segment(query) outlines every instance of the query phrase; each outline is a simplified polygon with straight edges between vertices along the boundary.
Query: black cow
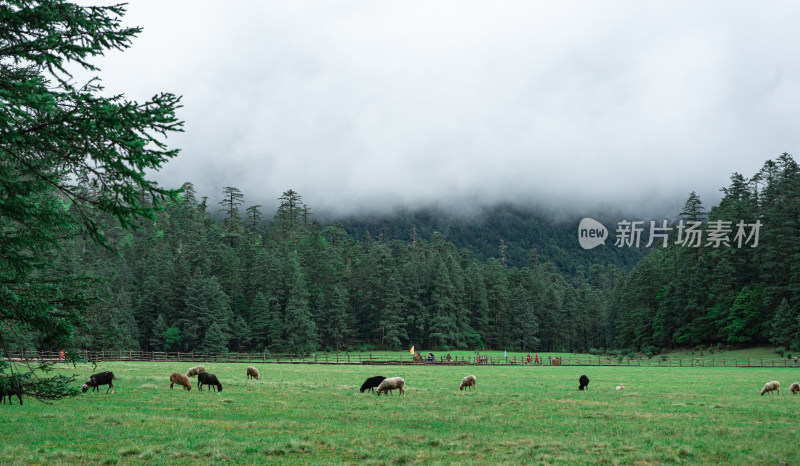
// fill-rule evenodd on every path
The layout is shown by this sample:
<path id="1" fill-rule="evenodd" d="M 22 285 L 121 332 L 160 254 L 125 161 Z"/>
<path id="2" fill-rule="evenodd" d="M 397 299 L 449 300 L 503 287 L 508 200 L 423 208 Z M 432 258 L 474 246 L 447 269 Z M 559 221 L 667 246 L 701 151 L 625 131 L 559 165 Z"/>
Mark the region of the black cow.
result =
<path id="1" fill-rule="evenodd" d="M 204 372 L 198 373 L 198 389 L 202 392 L 202 385 L 208 385 L 216 387 L 219 392 L 223 391 L 222 390 L 222 385 L 214 374 Z"/>
<path id="2" fill-rule="evenodd" d="M 584 390 L 584 389 L 588 390 L 589 379 L 586 375 L 582 375 L 579 379 L 579 390 Z"/>
<path id="3" fill-rule="evenodd" d="M 99 386 L 105 385 L 109 385 L 106 394 L 110 390 L 113 395 L 114 391 L 114 387 L 112 382 L 115 377 L 113 373 L 109 371 L 105 371 L 107 372 L 103 372 L 91 375 L 87 381 L 82 387 L 82 392 L 86 393 L 91 387 L 93 394 L 95 390 L 99 392 Z"/>
<path id="4" fill-rule="evenodd" d="M 371 390 L 374 394 L 374 389 L 378 387 L 380 384 L 386 377 L 382 376 L 375 376 L 367 379 L 362 385 L 359 392 L 363 393 L 367 390 Z"/>

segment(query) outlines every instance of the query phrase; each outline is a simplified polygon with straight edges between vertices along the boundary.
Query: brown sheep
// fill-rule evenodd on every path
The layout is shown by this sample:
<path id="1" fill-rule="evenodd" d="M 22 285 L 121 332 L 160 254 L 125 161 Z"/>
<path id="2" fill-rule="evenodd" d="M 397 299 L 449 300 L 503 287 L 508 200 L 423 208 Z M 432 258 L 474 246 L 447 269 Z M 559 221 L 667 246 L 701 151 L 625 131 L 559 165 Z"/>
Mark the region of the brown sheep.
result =
<path id="1" fill-rule="evenodd" d="M 796 382 L 790 385 L 790 390 L 793 395 L 796 395 L 800 390 L 800 383 Z"/>
<path id="2" fill-rule="evenodd" d="M 252 366 L 248 366 L 246 371 L 248 380 L 251 378 L 253 378 L 257 380 L 259 380 L 259 373 L 258 369 Z"/>
<path id="3" fill-rule="evenodd" d="M 466 388 L 472 387 L 474 390 L 476 387 L 476 377 L 473 375 L 468 375 L 462 379 L 462 381 L 460 385 L 460 390 L 464 390 Z"/>
<path id="4" fill-rule="evenodd" d="M 182 385 L 187 391 L 191 391 L 191 385 L 188 376 L 175 372 L 170 375 L 170 389 L 173 389 L 174 384 Z"/>

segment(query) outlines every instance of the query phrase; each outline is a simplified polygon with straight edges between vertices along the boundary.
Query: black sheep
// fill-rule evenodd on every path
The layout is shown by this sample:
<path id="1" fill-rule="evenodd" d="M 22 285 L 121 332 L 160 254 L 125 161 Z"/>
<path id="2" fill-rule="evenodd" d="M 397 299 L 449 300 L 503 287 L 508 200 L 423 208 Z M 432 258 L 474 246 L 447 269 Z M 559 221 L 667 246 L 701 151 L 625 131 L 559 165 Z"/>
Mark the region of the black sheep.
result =
<path id="1" fill-rule="evenodd" d="M 588 390 L 589 379 L 586 375 L 582 375 L 579 380 L 580 385 L 579 386 L 579 390 L 584 390 L 584 389 Z"/>
<path id="2" fill-rule="evenodd" d="M 0 379 L 0 404 L 3 404 L 6 396 L 8 397 L 8 403 L 12 405 L 12 396 L 14 395 L 18 396 L 19 404 L 23 406 L 22 391 L 22 385 L 17 376 L 13 375 L 6 380 Z"/>
<path id="3" fill-rule="evenodd" d="M 374 394 L 374 389 L 378 387 L 380 384 L 386 377 L 382 376 L 375 376 L 367 379 L 362 385 L 359 392 L 363 393 L 367 390 L 371 390 Z"/>
<path id="4" fill-rule="evenodd" d="M 222 392 L 222 385 L 214 374 L 204 372 L 198 373 L 198 389 L 202 392 L 202 385 L 208 385 L 216 387 L 218 391 Z"/>
<path id="5" fill-rule="evenodd" d="M 91 375 L 85 384 L 83 385 L 82 390 L 84 393 L 90 389 L 91 387 L 93 394 L 96 389 L 99 393 L 99 386 L 105 385 L 109 385 L 106 393 L 110 391 L 114 394 L 114 387 L 112 382 L 115 377 L 113 372 L 107 371 Z"/>

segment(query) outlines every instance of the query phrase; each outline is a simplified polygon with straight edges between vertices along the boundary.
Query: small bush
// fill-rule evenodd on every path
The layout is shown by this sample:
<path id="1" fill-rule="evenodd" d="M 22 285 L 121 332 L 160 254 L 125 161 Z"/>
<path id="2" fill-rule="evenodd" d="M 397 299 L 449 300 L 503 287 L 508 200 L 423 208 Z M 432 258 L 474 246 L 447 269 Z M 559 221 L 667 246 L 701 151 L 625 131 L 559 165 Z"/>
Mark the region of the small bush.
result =
<path id="1" fill-rule="evenodd" d="M 775 348 L 775 352 L 782 357 L 783 357 L 786 351 L 786 348 L 782 346 Z"/>

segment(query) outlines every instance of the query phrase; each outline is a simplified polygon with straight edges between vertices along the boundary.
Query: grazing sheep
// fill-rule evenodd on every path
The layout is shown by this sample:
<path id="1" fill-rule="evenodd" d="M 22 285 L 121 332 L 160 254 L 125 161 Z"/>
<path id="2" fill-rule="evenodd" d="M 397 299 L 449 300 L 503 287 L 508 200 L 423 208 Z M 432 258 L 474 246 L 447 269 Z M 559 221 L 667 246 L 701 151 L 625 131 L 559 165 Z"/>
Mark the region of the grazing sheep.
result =
<path id="1" fill-rule="evenodd" d="M 476 389 L 476 377 L 473 375 L 469 375 L 465 377 L 464 377 L 460 385 L 460 390 L 464 390 L 466 388 L 473 387 L 471 388 Z"/>
<path id="2" fill-rule="evenodd" d="M 382 381 L 387 378 L 383 376 L 375 376 L 369 378 L 365 380 L 360 389 L 360 392 L 363 393 L 368 390 L 372 391 L 374 393 L 376 387 L 380 385 Z"/>
<path id="3" fill-rule="evenodd" d="M 388 392 L 393 395 L 393 389 L 399 389 L 400 395 L 404 395 L 404 387 L 405 383 L 403 378 L 399 377 L 394 377 L 392 378 L 388 378 L 382 381 L 378 387 L 376 392 L 379 397 L 381 393 Z"/>
<path id="4" fill-rule="evenodd" d="M 579 379 L 579 390 L 588 390 L 589 379 L 587 375 L 582 375 Z"/>
<path id="5" fill-rule="evenodd" d="M 773 391 L 777 391 L 779 396 L 780 396 L 780 390 L 779 392 L 780 384 L 778 381 L 771 381 L 767 383 L 766 383 L 761 392 L 762 397 L 765 393 L 770 393 Z"/>
<path id="6" fill-rule="evenodd" d="M 619 384 L 616 388 L 616 390 L 624 390 L 625 386 L 624 388 L 623 384 Z"/>
<path id="7" fill-rule="evenodd" d="M 200 373 L 205 372 L 205 367 L 201 365 L 199 365 L 189 369 L 186 374 L 187 377 L 193 377 Z"/>
<path id="8" fill-rule="evenodd" d="M 198 373 L 198 387 L 201 392 L 202 390 L 202 385 L 209 385 L 215 387 L 217 391 L 222 392 L 222 385 L 214 374 L 204 372 Z"/>
<path id="9" fill-rule="evenodd" d="M 247 373 L 248 381 L 251 377 L 257 380 L 259 380 L 259 373 L 258 369 L 252 366 L 248 366 L 246 371 Z"/>
<path id="10" fill-rule="evenodd" d="M 800 391 L 800 383 L 796 382 L 790 385 L 790 392 L 795 395 Z"/>
<path id="11" fill-rule="evenodd" d="M 175 372 L 170 375 L 170 389 L 173 389 L 174 384 L 182 385 L 186 391 L 191 391 L 192 387 L 188 377 L 185 375 Z"/>
<path id="12" fill-rule="evenodd" d="M 113 373 L 109 371 L 105 371 L 107 372 L 103 372 L 91 375 L 87 381 L 82 387 L 82 392 L 86 393 L 91 387 L 93 394 L 95 391 L 99 392 L 99 386 L 105 385 L 109 385 L 106 394 L 110 390 L 113 395 L 114 391 L 114 387 L 112 382 L 115 377 Z"/>

